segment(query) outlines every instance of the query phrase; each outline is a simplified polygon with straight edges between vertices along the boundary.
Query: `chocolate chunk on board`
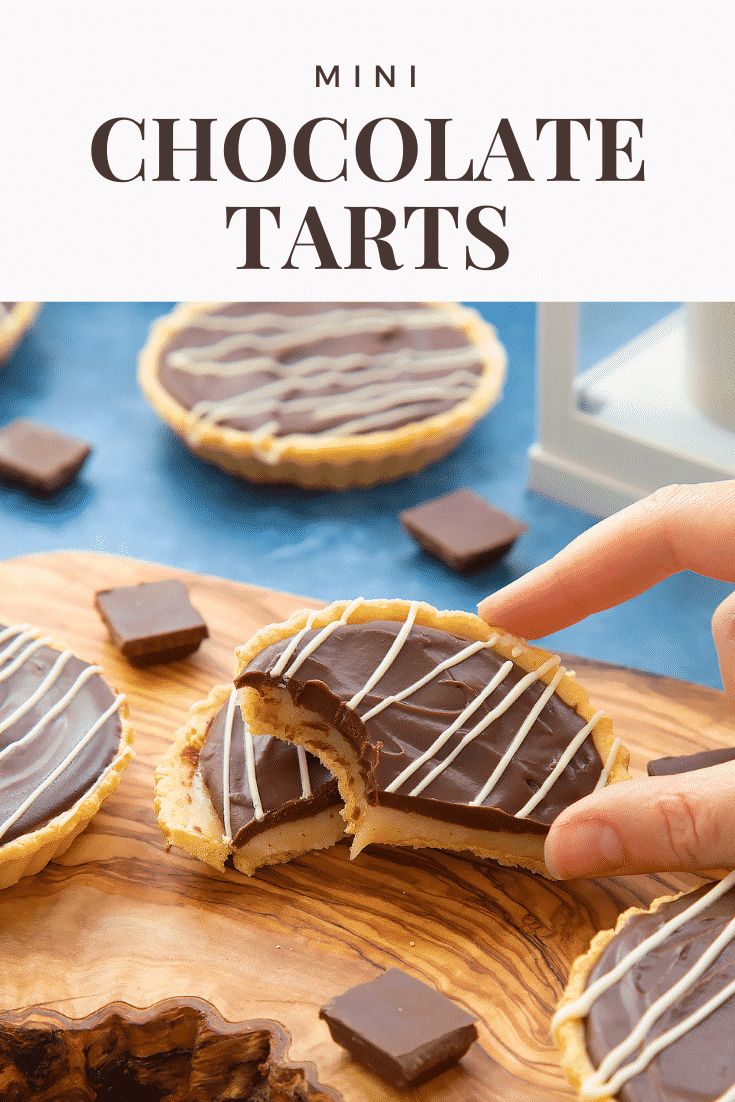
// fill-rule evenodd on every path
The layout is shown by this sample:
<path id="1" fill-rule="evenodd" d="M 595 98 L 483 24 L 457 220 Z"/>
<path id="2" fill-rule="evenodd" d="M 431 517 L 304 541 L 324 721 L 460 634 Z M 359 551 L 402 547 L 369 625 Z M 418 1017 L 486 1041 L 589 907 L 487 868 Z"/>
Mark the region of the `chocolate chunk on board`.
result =
<path id="1" fill-rule="evenodd" d="M 333 1039 L 357 1060 L 396 1088 L 403 1089 L 421 1084 L 452 1066 L 462 1057 L 477 1038 L 474 1016 L 466 1012 L 431 987 L 396 968 L 390 968 L 374 980 L 357 986 L 334 998 L 320 1010 L 320 1017 L 327 1022 Z"/>
<path id="2" fill-rule="evenodd" d="M 60 433 L 48 426 L 23 418 L 19 418 L 0 429 L 0 476 L 5 481 L 39 495 L 51 495 L 73 480 L 91 452 L 91 446 L 83 441 Z"/>
<path id="3" fill-rule="evenodd" d="M 100 591 L 96 594 L 95 605 L 110 632 L 111 641 L 134 666 L 145 666 L 173 661 L 187 657 L 196 651 L 202 640 L 208 637 L 208 629 L 200 613 L 192 606 L 185 585 L 178 578 Z"/>
<path id="4" fill-rule="evenodd" d="M 398 517 L 406 531 L 426 550 L 438 558 L 455 571 L 464 572 L 480 569 L 497 561 L 510 549 L 517 538 L 527 530 L 527 526 L 519 520 L 493 506 L 478 494 L 468 489 L 461 489 L 401 512 Z"/>
<path id="5" fill-rule="evenodd" d="M 704 751 L 689 755 L 665 757 L 648 762 L 647 771 L 649 776 L 668 776 L 698 770 L 729 761 L 735 760 L 735 747 Z"/>

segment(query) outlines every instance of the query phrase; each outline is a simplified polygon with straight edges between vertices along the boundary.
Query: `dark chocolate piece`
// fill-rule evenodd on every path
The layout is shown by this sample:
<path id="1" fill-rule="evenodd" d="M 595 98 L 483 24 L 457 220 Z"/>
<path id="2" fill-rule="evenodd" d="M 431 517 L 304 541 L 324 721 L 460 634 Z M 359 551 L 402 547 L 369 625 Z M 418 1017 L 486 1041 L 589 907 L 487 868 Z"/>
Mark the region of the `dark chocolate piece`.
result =
<path id="1" fill-rule="evenodd" d="M 117 755 L 121 734 L 121 722 L 117 709 L 111 714 L 48 787 L 38 790 L 62 761 L 66 760 L 103 715 L 114 705 L 115 696 L 92 666 L 67 652 L 61 652 L 46 645 L 47 640 L 35 640 L 24 624 L 4 628 L 0 626 L 0 713 L 6 721 L 14 719 L 0 734 L 0 846 L 37 829 L 71 807 L 90 790 Z M 35 792 L 35 796 L 21 816 L 10 822 L 21 806 Z M 36 696 L 35 703 L 27 708 L 27 702 Z"/>
<path id="2" fill-rule="evenodd" d="M 701 769 L 729 761 L 735 760 L 735 747 L 698 752 L 690 755 L 666 757 L 648 762 L 647 771 L 649 776 L 666 776 L 684 773 Z"/>
<path id="3" fill-rule="evenodd" d="M 299 764 L 299 755 L 296 745 L 270 736 L 252 735 L 253 766 L 262 815 L 259 819 L 255 813 L 254 796 L 250 789 L 246 759 L 244 723 L 240 709 L 236 708 L 233 715 L 228 766 L 230 823 L 235 850 L 245 845 L 254 836 L 286 823 L 307 819 L 341 803 L 335 779 L 316 757 L 306 752 L 306 764 L 309 792 L 305 791 Z M 213 719 L 199 757 L 201 774 L 218 815 L 224 821 L 224 733 L 228 705 L 223 705 Z"/>
<path id="4" fill-rule="evenodd" d="M 19 418 L 0 429 L 0 476 L 6 481 L 37 494 L 51 495 L 73 480 L 91 452 L 91 446 L 86 442 L 61 434 L 51 427 L 23 418 Z"/>
<path id="5" fill-rule="evenodd" d="M 474 571 L 498 561 L 512 546 L 517 538 L 528 529 L 523 522 L 496 508 L 479 495 L 468 489 L 461 489 L 401 512 L 398 517 L 406 531 L 426 550 L 458 572 Z"/>
<path id="6" fill-rule="evenodd" d="M 125 587 L 120 587 L 97 592 L 94 604 L 108 628 L 112 642 L 134 666 L 145 666 L 173 661 L 187 657 L 197 650 L 202 640 L 208 637 L 207 627 L 201 615 L 191 604 L 185 585 L 177 578 Z"/>
<path id="7" fill-rule="evenodd" d="M 731 889 L 647 953 L 591 1005 L 586 1024 L 587 1047 L 595 1068 L 613 1048 L 627 1039 L 648 1008 L 683 977 L 735 917 L 735 888 Z M 735 1062 L 733 1058 L 733 1024 L 735 1020 L 735 1000 L 732 996 L 653 1058 L 647 1067 L 628 1080 L 614 1095 L 622 1102 L 711 1102 L 731 1089 L 735 1080 Z M 587 987 L 610 971 L 640 943 L 715 887 L 710 883 L 695 891 L 663 905 L 656 912 L 632 915 L 603 951 L 590 974 Z M 735 938 L 725 945 L 711 966 L 681 994 L 675 1003 L 652 1025 L 645 1040 L 649 1043 L 686 1019 L 735 979 Z"/>
<path id="8" fill-rule="evenodd" d="M 390 968 L 375 979 L 357 986 L 334 998 L 320 1010 L 320 1017 L 326 1021 L 334 1041 L 370 1070 L 383 1078 L 392 1086 L 400 1089 L 418 1086 L 452 1066 L 462 1057 L 477 1038 L 476 1017 L 461 1009 L 433 988 L 396 968 Z"/>
<path id="9" fill-rule="evenodd" d="M 463 737 L 496 708 L 526 674 L 516 664 L 436 754 L 424 762 L 398 791 L 387 790 L 406 767 L 424 754 L 498 674 L 505 660 L 489 648 L 480 649 L 431 680 L 400 702 L 394 703 L 363 723 L 359 718 L 388 697 L 397 694 L 467 647 L 471 641 L 431 627 L 414 626 L 387 672 L 353 709 L 344 706 L 368 681 L 393 645 L 403 624 L 394 620 L 337 626 L 285 681 L 268 674 L 291 641 L 288 637 L 258 652 L 235 683 L 263 690 L 273 683 L 286 688 L 296 704 L 315 711 L 341 732 L 358 754 L 368 802 L 478 829 L 544 834 L 562 809 L 594 790 L 603 766 L 591 736 L 584 741 L 548 792 L 526 818 L 514 817 L 547 778 L 576 734 L 586 725 L 584 719 L 555 694 L 546 702 L 524 740 L 481 805 L 473 803 L 547 686 L 537 679 L 465 747 L 459 755 L 417 796 L 410 791 L 456 750 Z M 304 634 L 294 653 L 295 659 L 318 633 L 314 628 Z"/>

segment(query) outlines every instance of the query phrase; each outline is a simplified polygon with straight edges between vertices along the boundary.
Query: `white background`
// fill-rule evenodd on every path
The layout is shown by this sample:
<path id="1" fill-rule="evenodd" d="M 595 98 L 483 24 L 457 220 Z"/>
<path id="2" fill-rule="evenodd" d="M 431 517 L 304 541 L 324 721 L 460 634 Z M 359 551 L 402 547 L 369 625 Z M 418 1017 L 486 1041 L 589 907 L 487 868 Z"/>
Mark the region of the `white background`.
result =
<path id="1" fill-rule="evenodd" d="M 728 300 L 734 298 L 732 184 L 735 155 L 732 120 L 733 3 L 634 2 L 357 2 L 234 3 L 221 0 L 95 3 L 27 3 L 5 9 L 3 33 L 0 211 L 0 290 L 4 299 L 445 298 L 467 300 Z M 322 184 L 306 181 L 288 161 L 275 180 L 260 184 L 237 181 L 221 160 L 223 135 L 235 121 L 251 115 L 276 121 L 290 143 L 299 125 L 319 115 L 349 120 L 347 143 L 335 127 L 325 128 L 314 159 L 327 176 L 348 157 L 348 180 Z M 390 207 L 400 223 L 392 238 L 401 270 L 384 271 L 368 245 L 369 271 L 313 271 L 313 248 L 296 249 L 297 270 L 282 271 L 307 206 L 316 205 L 339 263 L 349 264 L 348 204 Z M 581 182 L 547 182 L 555 174 L 551 127 L 536 141 L 536 118 L 644 118 L 643 139 L 634 138 L 634 169 L 644 156 L 646 182 L 599 182 L 599 123 L 592 122 L 593 142 L 573 132 L 573 165 Z M 498 271 L 465 271 L 464 252 L 468 243 L 478 263 L 490 263 L 490 251 L 446 220 L 441 255 L 447 271 L 416 271 L 423 254 L 417 215 L 404 231 L 403 206 L 459 206 L 461 227 L 469 208 L 486 204 L 507 208 L 507 228 L 488 220 L 510 247 L 510 260 Z M 509 117 L 534 182 L 509 181 L 501 160 L 491 182 L 425 183 L 429 158 L 427 117 L 450 118 L 448 174 L 482 164 L 500 117 Z M 351 150 L 362 125 L 382 115 L 405 119 L 419 137 L 419 164 L 402 183 L 375 183 L 360 175 Z M 157 182 L 156 117 L 179 117 L 176 145 L 193 145 L 193 117 L 213 118 L 213 182 L 192 182 L 194 154 L 175 154 L 179 182 Z M 89 147 L 97 126 L 116 115 L 148 120 L 145 143 L 130 124 L 110 146 L 124 176 L 136 171 L 142 152 L 147 159 L 147 180 L 113 184 L 96 174 Z M 227 205 L 281 206 L 281 231 L 264 215 L 263 255 L 268 271 L 237 271 L 245 258 L 242 213 L 225 229 Z M 328 71 L 339 63 L 343 86 L 315 88 L 316 64 Z M 374 66 L 396 67 L 396 88 L 374 87 Z M 363 87 L 355 89 L 350 78 L 359 63 Z M 409 88 L 409 65 L 416 65 L 417 87 Z"/>

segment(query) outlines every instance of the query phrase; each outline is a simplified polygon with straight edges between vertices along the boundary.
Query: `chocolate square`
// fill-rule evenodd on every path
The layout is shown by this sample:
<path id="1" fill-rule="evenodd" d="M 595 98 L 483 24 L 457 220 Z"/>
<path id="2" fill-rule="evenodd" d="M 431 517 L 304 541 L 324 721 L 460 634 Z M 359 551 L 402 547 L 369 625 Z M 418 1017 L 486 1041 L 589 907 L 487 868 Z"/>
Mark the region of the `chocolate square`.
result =
<path id="1" fill-rule="evenodd" d="M 406 531 L 426 550 L 438 558 L 455 571 L 464 572 L 480 569 L 497 561 L 510 549 L 517 538 L 528 529 L 526 525 L 516 518 L 496 508 L 478 494 L 468 489 L 461 489 L 401 512 L 398 517 Z"/>
<path id="2" fill-rule="evenodd" d="M 48 426 L 23 418 L 19 418 L 0 429 L 0 475 L 5 481 L 40 495 L 51 495 L 72 481 L 81 468 L 91 451 L 91 447 L 88 443 L 60 433 Z"/>
<path id="3" fill-rule="evenodd" d="M 647 762 L 647 771 L 649 776 L 669 776 L 698 770 L 729 761 L 735 760 L 735 748 L 722 748 L 713 750 L 699 752 L 689 755 L 665 757 Z"/>
<path id="4" fill-rule="evenodd" d="M 396 968 L 391 968 L 373 980 L 357 986 L 334 998 L 320 1010 L 320 1017 L 328 1023 L 333 1040 L 369 1069 L 397 1088 L 415 1087 L 457 1063 L 477 1038 L 474 1015 L 469 1014 L 431 987 Z"/>
<path id="5" fill-rule="evenodd" d="M 134 666 L 145 666 L 173 661 L 187 657 L 196 651 L 203 639 L 208 637 L 208 629 L 201 615 L 191 604 L 186 587 L 178 578 L 126 587 L 120 587 L 98 592 L 95 598 L 95 606 L 108 628 L 112 642 Z"/>

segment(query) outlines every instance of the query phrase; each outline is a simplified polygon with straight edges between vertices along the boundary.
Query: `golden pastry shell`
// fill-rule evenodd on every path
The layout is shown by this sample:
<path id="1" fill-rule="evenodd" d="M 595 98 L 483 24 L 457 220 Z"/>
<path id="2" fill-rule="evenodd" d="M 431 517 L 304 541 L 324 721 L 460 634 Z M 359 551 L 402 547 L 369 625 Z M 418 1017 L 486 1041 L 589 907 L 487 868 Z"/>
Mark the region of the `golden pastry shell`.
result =
<path id="1" fill-rule="evenodd" d="M 138 383 L 157 412 L 196 454 L 230 473 L 260 483 L 288 482 L 307 488 L 337 488 L 366 487 L 410 474 L 441 458 L 458 445 L 477 421 L 499 400 L 506 371 L 506 355 L 493 327 L 472 309 L 452 303 L 423 303 L 447 313 L 447 324 L 456 326 L 479 350 L 484 366 L 474 392 L 448 411 L 395 429 L 336 438 L 300 434 L 252 439 L 254 434 L 224 425 L 200 424 L 159 382 L 158 371 L 161 355 L 176 333 L 195 323 L 196 316 L 203 311 L 212 312 L 224 303 L 193 303 L 179 305 L 169 314 L 155 322 L 139 358 Z"/>

